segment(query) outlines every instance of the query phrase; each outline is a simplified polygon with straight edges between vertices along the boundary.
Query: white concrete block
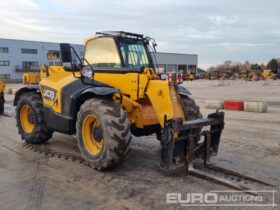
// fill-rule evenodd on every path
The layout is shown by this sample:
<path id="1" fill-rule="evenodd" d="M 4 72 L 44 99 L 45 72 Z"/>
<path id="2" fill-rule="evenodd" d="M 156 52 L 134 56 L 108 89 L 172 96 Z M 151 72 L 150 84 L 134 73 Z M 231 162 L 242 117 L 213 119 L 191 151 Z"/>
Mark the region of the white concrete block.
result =
<path id="1" fill-rule="evenodd" d="M 223 109 L 223 107 L 224 101 L 222 100 L 206 100 L 205 103 L 205 108 L 212 109 Z"/>
<path id="2" fill-rule="evenodd" d="M 244 105 L 244 111 L 247 112 L 251 112 L 266 113 L 268 109 L 267 103 L 265 102 L 248 102 L 248 101 L 246 102 L 245 100 Z"/>

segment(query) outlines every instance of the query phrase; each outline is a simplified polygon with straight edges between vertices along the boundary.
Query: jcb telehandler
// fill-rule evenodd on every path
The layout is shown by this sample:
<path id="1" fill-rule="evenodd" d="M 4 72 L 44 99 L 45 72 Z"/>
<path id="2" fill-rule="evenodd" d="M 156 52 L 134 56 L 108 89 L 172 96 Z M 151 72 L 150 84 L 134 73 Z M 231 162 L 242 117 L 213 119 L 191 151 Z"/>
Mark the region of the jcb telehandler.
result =
<path id="1" fill-rule="evenodd" d="M 174 81 L 160 80 L 155 71 L 153 53 L 156 44 L 153 39 L 138 34 L 123 32 L 101 32 L 84 41 L 84 58 L 79 57 L 73 47 L 68 44 L 60 44 L 61 53 L 48 55 L 49 59 L 61 57 L 63 66 L 51 66 L 43 65 L 40 72 L 41 80 L 40 85 L 32 85 L 24 87 L 16 93 L 14 104 L 16 108 L 16 120 L 19 133 L 28 144 L 42 144 L 51 139 L 53 132 L 58 132 L 71 135 L 76 134 L 77 141 L 82 157 L 93 167 L 98 170 L 102 170 L 114 168 L 124 161 L 129 152 L 132 135 L 142 136 L 155 134 L 160 141 L 162 148 L 160 160 L 160 168 L 167 170 L 171 170 L 186 163 L 189 173 L 228 185 L 237 189 L 243 189 L 238 185 L 193 168 L 193 158 L 204 158 L 206 166 L 219 170 L 209 163 L 210 156 L 217 154 L 222 130 L 224 126 L 224 112 L 216 112 L 206 118 L 202 118 L 199 108 L 191 98 L 188 90 L 178 85 L 175 77 Z M 74 64 L 71 59 L 75 54 L 80 62 Z M 203 126 L 210 126 L 209 130 L 201 131 Z"/>

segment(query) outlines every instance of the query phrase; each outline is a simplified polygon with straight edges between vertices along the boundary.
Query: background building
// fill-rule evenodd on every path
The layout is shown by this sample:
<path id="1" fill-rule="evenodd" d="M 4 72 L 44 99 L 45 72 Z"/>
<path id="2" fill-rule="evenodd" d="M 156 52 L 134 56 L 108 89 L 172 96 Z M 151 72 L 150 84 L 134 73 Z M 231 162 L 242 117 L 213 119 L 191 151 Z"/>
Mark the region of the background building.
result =
<path id="1" fill-rule="evenodd" d="M 38 71 L 43 64 L 52 65 L 60 65 L 60 59 L 54 60 L 47 60 L 47 53 L 52 51 L 59 52 L 60 50 L 59 43 L 44 42 L 30 41 L 19 40 L 5 39 L 0 39 L 0 79 L 3 80 L 22 81 L 22 73 L 25 71 Z M 83 45 L 73 45 L 73 46 L 82 57 L 83 55 Z"/>
<path id="2" fill-rule="evenodd" d="M 196 74 L 197 70 L 198 58 L 198 56 L 194 54 L 187 54 L 171 53 L 167 53 L 159 52 L 155 54 L 155 55 L 157 66 L 158 68 L 162 68 L 164 69 L 166 73 L 173 72 L 180 72 L 185 74 L 186 73 L 192 72 Z"/>
<path id="3" fill-rule="evenodd" d="M 22 73 L 28 71 L 39 71 L 40 67 L 44 64 L 50 65 L 60 65 L 60 60 L 48 60 L 47 55 L 48 52 L 60 52 L 59 43 L 46 42 L 30 41 L 19 40 L 5 39 L 0 39 L 0 79 L 8 81 L 22 81 Z M 182 72 L 186 73 L 191 71 L 196 74 L 197 69 L 197 65 L 198 59 L 197 55 L 190 54 L 186 54 L 166 53 L 159 52 L 155 54 L 155 59 L 157 64 L 159 68 L 163 68 L 165 72 Z M 76 50 L 80 56 L 83 56 L 83 45 L 73 45 Z"/>

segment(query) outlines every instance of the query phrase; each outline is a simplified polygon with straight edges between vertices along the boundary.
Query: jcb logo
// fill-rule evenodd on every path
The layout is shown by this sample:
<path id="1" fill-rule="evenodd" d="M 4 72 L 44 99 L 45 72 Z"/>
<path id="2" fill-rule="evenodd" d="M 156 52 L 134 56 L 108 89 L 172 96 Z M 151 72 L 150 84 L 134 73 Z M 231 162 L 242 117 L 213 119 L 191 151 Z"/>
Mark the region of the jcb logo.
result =
<path id="1" fill-rule="evenodd" d="M 56 91 L 52 89 L 44 87 L 42 87 L 42 94 L 44 98 L 49 100 L 54 101 L 55 99 Z"/>
<path id="2" fill-rule="evenodd" d="M 53 100 L 55 96 L 55 92 L 50 90 L 44 90 L 43 96 L 47 98 L 51 98 L 49 99 Z"/>

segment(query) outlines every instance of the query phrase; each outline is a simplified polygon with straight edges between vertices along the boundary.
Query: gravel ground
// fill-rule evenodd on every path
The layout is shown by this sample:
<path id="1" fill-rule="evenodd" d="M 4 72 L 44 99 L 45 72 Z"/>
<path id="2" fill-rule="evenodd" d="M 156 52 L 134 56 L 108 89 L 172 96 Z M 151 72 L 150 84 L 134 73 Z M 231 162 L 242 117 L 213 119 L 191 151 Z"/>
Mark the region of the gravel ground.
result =
<path id="1" fill-rule="evenodd" d="M 166 204 L 166 193 L 177 192 L 185 195 L 190 192 L 205 193 L 215 190 L 230 190 L 227 187 L 191 176 L 187 176 L 184 169 L 177 171 L 172 174 L 167 174 L 159 170 L 160 145 L 154 136 L 149 137 L 133 138 L 132 143 L 132 150 L 128 159 L 120 168 L 110 172 L 99 172 L 90 168 L 73 157 L 80 156 L 74 136 L 68 136 L 56 133 L 48 145 L 30 150 L 18 136 L 14 118 L 0 116 L 0 210 L 16 209 L 116 209 L 187 209 L 177 204 Z M 201 81 L 186 82 L 184 85 L 190 89 L 198 103 L 204 116 L 215 110 L 204 109 L 204 99 L 235 99 L 268 101 L 269 105 L 269 113 L 256 113 L 229 111 L 225 111 L 225 128 L 223 133 L 218 156 L 214 158 L 214 162 L 273 182 L 278 187 L 268 187 L 245 180 L 233 180 L 258 190 L 279 190 L 275 195 L 275 202 L 280 204 L 279 188 L 280 176 L 280 94 L 280 81 L 263 81 L 255 82 L 233 81 Z M 14 95 L 6 95 L 7 102 L 6 109 L 10 115 L 14 115 L 11 103 Z M 222 209 L 226 207 L 217 207 L 188 207 L 188 209 Z M 252 209 L 252 207 L 241 207 L 235 206 L 227 209 Z M 63 155 L 59 158 L 56 152 L 71 154 L 70 158 Z M 20 85 L 8 85 L 8 88 L 18 89 Z M 261 209 L 280 209 L 276 207 L 257 207 Z M 55 157 L 49 154 L 45 155 L 45 151 L 51 150 Z M 270 196 L 265 195 L 266 200 L 271 201 Z"/>

